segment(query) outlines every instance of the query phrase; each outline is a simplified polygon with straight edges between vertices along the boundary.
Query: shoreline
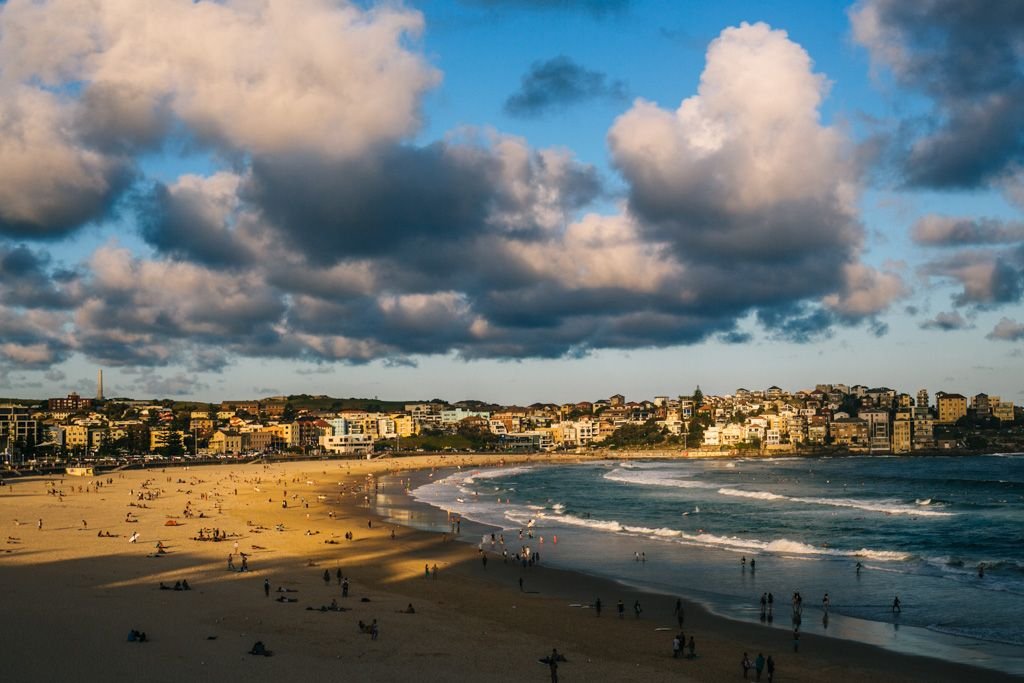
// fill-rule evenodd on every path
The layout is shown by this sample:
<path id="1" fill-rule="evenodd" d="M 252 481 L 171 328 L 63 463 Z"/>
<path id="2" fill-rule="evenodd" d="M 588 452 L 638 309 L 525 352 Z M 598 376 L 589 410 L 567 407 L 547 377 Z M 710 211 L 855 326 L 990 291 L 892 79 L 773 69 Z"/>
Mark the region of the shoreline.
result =
<path id="1" fill-rule="evenodd" d="M 977 649 L 979 643 L 992 650 L 1007 650 L 995 657 L 1011 658 L 1024 656 L 1024 649 L 1014 643 L 975 639 L 916 626 L 867 619 L 834 613 L 830 615 L 826 626 L 822 628 L 819 622 L 823 613 L 811 605 L 800 629 L 802 638 L 810 634 L 823 638 L 840 640 L 881 649 L 894 654 L 941 661 L 941 657 L 930 655 L 929 651 L 965 654 Z M 737 605 L 731 596 L 720 596 L 718 600 L 684 593 L 681 598 L 689 605 L 697 607 L 712 616 L 743 626 L 756 629 L 766 629 L 787 634 L 792 633 L 785 606 L 778 610 L 779 618 L 772 622 L 757 621 L 758 611 L 754 605 Z M 579 567 L 560 566 L 558 570 L 571 572 L 620 585 L 622 589 L 649 595 L 666 596 L 662 589 L 639 578 L 613 577 Z M 967 662 L 969 666 L 1008 676 L 1024 676 L 1024 661 L 1013 672 L 978 662 Z M 410 497 L 408 504 L 412 507 L 428 508 L 443 515 L 443 510 L 428 502 L 415 500 Z M 497 528 L 483 522 L 472 520 L 476 525 Z M 440 475 L 439 479 L 455 472 L 455 468 Z"/>
<path id="2" fill-rule="evenodd" d="M 96 477 L 112 472 L 135 471 L 149 471 L 168 468 L 215 467 L 236 467 L 301 463 L 311 466 L 315 463 L 369 463 L 373 472 L 382 471 L 371 464 L 376 462 L 403 463 L 402 469 L 416 470 L 437 466 L 482 466 L 490 465 L 476 464 L 482 460 L 502 461 L 506 464 L 581 462 L 622 459 L 681 460 L 818 458 L 852 458 L 861 457 L 884 458 L 949 457 L 1000 457 L 1024 455 L 1024 451 L 1008 451 L 999 449 L 966 451 L 962 449 L 946 450 L 931 449 L 900 453 L 873 453 L 857 451 L 822 449 L 794 451 L 755 452 L 735 449 L 720 451 L 690 449 L 674 450 L 621 450 L 599 449 L 579 453 L 542 451 L 525 453 L 499 452 L 430 452 L 422 453 L 404 452 L 397 455 L 378 455 L 372 458 L 362 458 L 336 455 L 263 457 L 247 460 L 224 460 L 208 458 L 187 459 L 165 462 L 158 461 L 122 464 L 95 464 Z M 0 480 L 17 480 L 34 477 L 50 477 L 62 475 L 68 467 L 74 467 L 80 464 L 68 462 L 50 467 L 0 468 Z M 445 459 L 445 465 L 427 465 L 422 462 Z M 89 461 L 82 461 L 82 465 L 88 466 Z"/>
<path id="3" fill-rule="evenodd" d="M 742 651 L 775 653 L 780 681 L 854 680 L 869 676 L 879 681 L 951 680 L 1007 680 L 1006 674 L 934 659 L 897 654 L 854 642 L 807 634 L 794 656 L 790 634 L 713 616 L 694 603 L 687 609 L 684 631 L 697 637 L 697 660 L 672 660 L 670 642 L 674 627 L 671 605 L 676 598 L 632 591 L 610 581 L 543 565 L 526 571 L 527 590 L 520 594 L 516 581 L 523 570 L 493 559 L 484 570 L 473 546 L 443 541 L 440 534 L 395 526 L 395 533 L 364 505 L 359 489 L 366 475 L 433 467 L 510 465 L 517 457 L 420 456 L 421 460 L 322 461 L 117 472 L 62 484 L 67 488 L 113 478 L 113 484 L 90 493 L 68 493 L 62 502 L 45 494 L 46 477 L 18 481 L 0 493 L 2 535 L 22 539 L 0 555 L 0 579 L 10 588 L 0 633 L 12 654 L 4 664 L 12 680 L 54 680 L 71 675 L 87 680 L 126 680 L 142 669 L 154 680 L 248 676 L 257 680 L 335 675 L 342 665 L 346 674 L 375 676 L 377 680 L 477 678 L 500 680 L 547 679 L 548 671 L 534 662 L 555 646 L 571 660 L 558 671 L 567 680 L 720 680 L 738 675 Z M 341 601 L 350 611 L 338 614 L 309 610 L 340 596 L 334 581 L 323 583 L 320 573 L 342 569 L 352 582 L 352 597 Z M 642 618 L 615 619 L 613 606 L 618 597 L 649 603 Z M 226 572 L 225 559 L 236 540 L 250 556 L 249 573 Z M 281 604 L 262 595 L 263 580 L 297 591 L 298 605 Z M 141 508 L 125 507 L 146 478 L 164 492 Z M 203 525 L 238 534 L 221 543 L 197 543 L 191 539 Z M 357 631 L 355 621 L 379 618 L 383 632 L 378 642 Z M 193 592 L 158 591 L 156 582 L 188 578 Z M 150 642 L 142 646 L 123 642 L 130 627 L 150 631 Z M 585 607 L 597 595 L 605 595 L 606 614 L 597 620 Z M 256 639 L 276 652 L 272 659 L 245 655 Z M 167 556 L 151 557 L 157 538 L 169 548 Z M 424 579 L 424 564 L 439 566 L 438 579 Z M 187 502 L 206 518 L 181 516 Z M 130 531 L 141 532 L 140 546 L 125 542 Z M 113 530 L 120 538 L 97 538 L 95 530 Z M 124 523 L 125 509 L 138 515 L 138 523 Z M 410 601 L 417 607 L 414 615 L 399 613 Z M 44 657 L 60 642 L 61 658 Z M 42 530 L 35 527 L 34 517 L 45 518 Z M 289 507 L 280 506 L 287 489 Z"/>

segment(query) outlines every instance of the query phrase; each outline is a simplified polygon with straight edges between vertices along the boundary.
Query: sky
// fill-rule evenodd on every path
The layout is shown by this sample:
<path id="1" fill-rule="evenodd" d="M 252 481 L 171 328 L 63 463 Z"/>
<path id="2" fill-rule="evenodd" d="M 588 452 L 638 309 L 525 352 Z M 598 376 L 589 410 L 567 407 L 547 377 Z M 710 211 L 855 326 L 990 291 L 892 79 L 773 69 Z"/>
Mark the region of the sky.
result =
<path id="1" fill-rule="evenodd" d="M 670 0 L 146 0 L 0 0 L 0 396 L 32 398 L 96 392 L 96 370 L 103 367 L 106 396 L 211 400 L 302 393 L 412 400 L 434 398 L 519 403 L 593 400 L 619 392 L 633 398 L 779 386 L 793 390 L 834 383 L 993 394 L 1024 403 L 1024 5 L 1017 0 L 860 0 L 856 2 L 677 2 Z"/>

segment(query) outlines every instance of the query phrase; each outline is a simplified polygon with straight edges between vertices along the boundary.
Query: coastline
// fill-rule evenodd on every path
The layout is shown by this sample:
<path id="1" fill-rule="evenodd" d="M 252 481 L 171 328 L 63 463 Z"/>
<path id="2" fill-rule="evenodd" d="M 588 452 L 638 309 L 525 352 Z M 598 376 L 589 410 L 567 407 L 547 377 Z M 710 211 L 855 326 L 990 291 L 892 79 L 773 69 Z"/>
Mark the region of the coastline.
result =
<path id="1" fill-rule="evenodd" d="M 85 679 L 126 679 L 143 669 L 155 680 L 244 676 L 260 680 L 301 675 L 336 675 L 339 665 L 350 675 L 373 675 L 380 681 L 412 676 L 426 680 L 449 680 L 453 676 L 514 680 L 547 677 L 547 669 L 534 663 L 555 645 L 570 658 L 559 672 L 570 680 L 717 680 L 738 675 L 742 651 L 775 653 L 780 681 L 854 680 L 868 676 L 880 681 L 947 680 L 1006 680 L 1008 675 L 935 659 L 902 655 L 851 641 L 806 634 L 795 656 L 788 632 L 725 619 L 689 602 L 684 630 L 697 638 L 697 661 L 672 660 L 670 631 L 674 598 L 626 589 L 615 582 L 542 565 L 527 571 L 528 592 L 519 593 L 517 579 L 522 570 L 492 559 L 485 570 L 474 547 L 442 540 L 442 535 L 395 526 L 396 537 L 367 507 L 358 487 L 365 475 L 461 465 L 478 467 L 538 461 L 535 456 L 455 456 L 363 461 L 320 461 L 118 472 L 80 481 L 82 485 L 110 476 L 115 483 L 96 492 L 67 494 L 63 503 L 45 493 L 45 478 L 16 481 L 0 493 L 2 535 L 23 539 L 0 556 L 0 579 L 11 588 L 0 633 L 13 655 L 4 664 L 14 680 L 54 680 L 72 674 Z M 340 595 L 333 581 L 325 585 L 319 574 L 341 567 L 351 579 L 354 598 L 369 597 L 372 602 L 344 602 L 352 611 L 338 614 L 304 610 Z M 147 478 L 166 491 L 142 509 L 129 508 L 125 489 L 134 490 Z M 224 561 L 234 539 L 251 548 L 250 573 L 226 572 Z M 262 596 L 262 580 L 297 590 L 298 605 L 279 604 Z M 202 523 L 240 534 L 221 543 L 198 543 L 189 540 Z M 614 619 L 614 598 L 648 604 L 642 619 Z M 196 587 L 190 594 L 157 591 L 155 583 L 184 576 Z M 380 618 L 382 638 L 374 642 L 355 628 L 356 619 Z M 187 500 L 209 517 L 184 519 L 181 526 L 165 527 L 164 521 L 180 515 Z M 139 626 L 152 633 L 150 644 L 125 644 L 124 633 Z M 254 658 L 244 654 L 257 638 L 277 652 L 271 659 Z M 605 595 L 606 614 L 598 620 L 584 607 L 597 595 Z M 164 558 L 145 557 L 157 538 L 171 550 Z M 285 490 L 310 504 L 280 507 Z M 438 580 L 423 578 L 424 563 L 439 565 Z M 107 528 L 123 535 L 118 539 L 97 538 L 92 530 Z M 123 533 L 138 529 L 143 545 L 128 545 Z M 123 523 L 126 508 L 142 518 L 135 524 Z M 416 615 L 397 613 L 409 602 L 416 603 Z M 60 658 L 36 657 L 52 650 L 59 642 Z M 42 531 L 31 523 L 36 515 L 45 518 Z M 89 515 L 88 531 L 77 520 Z M 576 454 L 552 460 L 578 461 Z"/>
<path id="2" fill-rule="evenodd" d="M 833 612 L 823 625 L 820 611 L 811 605 L 805 613 L 800 630 L 802 639 L 812 634 L 827 639 L 839 639 L 877 647 L 895 654 L 935 658 L 932 652 L 944 653 L 944 658 L 958 658 L 967 664 L 1005 675 L 1024 676 L 1024 649 L 1017 644 L 989 640 L 981 641 L 965 636 L 896 622 L 872 620 Z M 758 619 L 759 612 L 756 604 L 738 600 L 734 595 L 712 595 L 706 591 L 682 593 L 683 600 L 716 617 L 753 629 L 777 631 L 791 638 L 792 628 L 787 607 L 776 610 L 776 620 L 767 622 Z M 601 571 L 567 559 L 559 553 L 548 554 L 547 569 L 555 564 L 561 569 L 612 582 L 623 590 L 658 596 L 661 603 L 676 599 L 665 592 L 667 586 L 646 578 L 646 572 L 610 575 L 607 570 Z M 410 508 L 427 508 L 438 511 L 437 503 L 410 500 L 407 504 Z M 393 515 L 394 504 L 389 499 L 383 506 L 391 519 L 402 519 Z M 462 534 L 469 543 L 475 543 L 480 536 L 477 529 L 475 533 Z M 412 523 L 418 528 L 425 528 L 422 515 Z M 437 473 L 438 480 L 454 474 L 455 470 Z M 621 543 L 607 547 L 610 552 L 622 551 Z M 443 530 L 445 526 L 434 524 L 434 530 Z M 647 553 L 651 558 L 652 545 L 647 545 Z M 507 524 L 503 529 L 507 537 L 510 529 Z M 725 562 L 729 567 L 733 561 L 731 557 Z M 488 532 L 501 527 L 487 527 Z M 656 540 L 653 544 L 655 551 L 659 544 Z M 629 541 L 630 546 L 639 541 Z M 631 553 L 634 548 L 625 549 Z"/>

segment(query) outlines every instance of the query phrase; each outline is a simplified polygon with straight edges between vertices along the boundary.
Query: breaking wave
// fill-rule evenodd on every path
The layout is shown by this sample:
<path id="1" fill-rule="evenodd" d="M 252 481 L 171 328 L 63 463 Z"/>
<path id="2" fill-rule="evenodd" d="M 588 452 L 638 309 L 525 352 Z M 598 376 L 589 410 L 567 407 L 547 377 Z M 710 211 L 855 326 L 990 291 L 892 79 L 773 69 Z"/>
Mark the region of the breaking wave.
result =
<path id="1" fill-rule="evenodd" d="M 956 513 L 922 509 L 923 505 L 909 505 L 894 501 L 868 501 L 855 499 L 810 497 L 791 497 L 767 491 L 751 491 L 729 488 L 720 488 L 717 492 L 721 495 L 761 500 L 780 501 L 848 508 L 890 514 L 909 515 L 923 517 L 953 517 Z"/>

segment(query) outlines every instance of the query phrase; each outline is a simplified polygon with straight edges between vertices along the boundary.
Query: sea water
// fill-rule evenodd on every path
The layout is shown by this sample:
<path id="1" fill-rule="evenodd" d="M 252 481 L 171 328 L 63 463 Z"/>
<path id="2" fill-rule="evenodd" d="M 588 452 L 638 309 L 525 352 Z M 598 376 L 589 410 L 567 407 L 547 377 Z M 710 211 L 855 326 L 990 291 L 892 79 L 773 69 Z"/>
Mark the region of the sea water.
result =
<path id="1" fill-rule="evenodd" d="M 1024 454 L 968 457 L 866 457 L 623 461 L 462 470 L 438 473 L 410 493 L 416 501 L 488 526 L 484 533 L 469 539 L 490 549 L 489 532 L 504 536 L 510 554 L 528 545 L 546 564 L 585 572 L 658 592 L 688 596 L 727 617 L 864 641 L 900 651 L 943 657 L 1024 675 Z M 775 604 L 771 620 L 761 619 L 759 599 L 770 590 Z M 792 614 L 791 598 L 799 590 L 804 608 L 797 625 Z M 448 516 L 438 516 L 424 528 L 445 528 Z M 827 618 L 821 601 L 826 591 L 831 599 Z M 898 594 L 903 609 L 895 614 L 891 605 Z"/>

